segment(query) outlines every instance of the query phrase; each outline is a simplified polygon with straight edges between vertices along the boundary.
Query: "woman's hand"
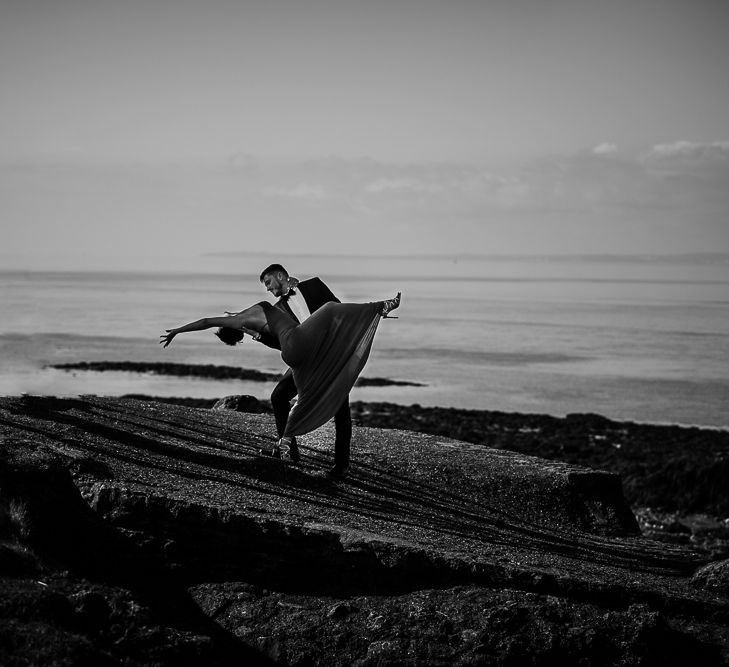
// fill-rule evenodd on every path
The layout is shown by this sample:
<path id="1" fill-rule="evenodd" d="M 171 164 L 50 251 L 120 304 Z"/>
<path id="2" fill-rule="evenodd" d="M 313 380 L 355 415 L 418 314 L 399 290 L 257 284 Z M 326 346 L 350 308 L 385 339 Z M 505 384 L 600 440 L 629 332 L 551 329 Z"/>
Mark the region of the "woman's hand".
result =
<path id="1" fill-rule="evenodd" d="M 165 348 L 170 344 L 178 332 L 174 329 L 170 330 L 166 330 L 166 334 L 160 336 L 161 340 L 159 341 L 163 346 Z"/>
<path id="2" fill-rule="evenodd" d="M 248 334 L 252 339 L 256 340 L 260 339 L 260 334 L 258 331 L 244 327 L 240 327 L 244 334 Z"/>

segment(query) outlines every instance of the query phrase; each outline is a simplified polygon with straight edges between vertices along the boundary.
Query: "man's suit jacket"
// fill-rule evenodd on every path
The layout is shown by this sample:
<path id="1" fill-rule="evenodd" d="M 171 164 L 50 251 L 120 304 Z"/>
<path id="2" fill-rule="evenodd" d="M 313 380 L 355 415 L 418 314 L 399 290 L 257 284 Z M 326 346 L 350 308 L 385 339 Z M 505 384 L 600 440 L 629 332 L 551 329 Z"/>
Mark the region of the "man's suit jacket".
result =
<path id="1" fill-rule="evenodd" d="M 306 303 L 309 310 L 312 314 L 326 303 L 331 301 L 339 303 L 339 299 L 335 296 L 324 282 L 319 277 L 316 277 L 299 282 L 295 290 L 299 292 Z M 259 341 L 264 344 L 274 349 L 280 350 L 281 348 L 277 337 L 271 334 L 261 333 Z M 282 297 L 273 305 L 298 320 L 291 310 L 286 304 L 286 299 Z"/>

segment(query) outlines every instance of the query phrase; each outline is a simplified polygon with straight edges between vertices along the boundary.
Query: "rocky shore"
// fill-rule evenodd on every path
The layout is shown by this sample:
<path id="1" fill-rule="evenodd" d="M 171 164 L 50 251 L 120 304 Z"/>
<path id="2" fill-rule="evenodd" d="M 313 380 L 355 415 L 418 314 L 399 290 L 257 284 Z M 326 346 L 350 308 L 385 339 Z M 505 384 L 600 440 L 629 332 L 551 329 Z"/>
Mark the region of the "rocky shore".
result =
<path id="1" fill-rule="evenodd" d="M 656 541 L 641 531 L 621 488 L 644 494 L 636 470 L 659 458 L 644 476 L 680 480 L 687 488 L 661 510 L 722 508 L 721 486 L 704 496 L 678 468 L 690 463 L 686 448 L 699 444 L 693 475 L 710 480 L 724 469 L 726 434 L 716 431 L 618 424 L 589 415 L 556 418 L 456 412 L 449 428 L 463 428 L 460 441 L 436 431 L 445 421 L 425 408 L 355 403 L 354 465 L 345 482 L 329 482 L 322 473 L 331 463 L 333 434 L 329 426 L 302 438 L 303 461 L 299 467 L 260 457 L 257 450 L 272 443 L 273 423 L 265 405 L 237 401 L 255 412 L 197 408 L 136 399 L 21 397 L 0 400 L 0 662 L 4 665 L 234 665 L 238 664 L 431 665 L 603 664 L 612 665 L 729 664 L 729 568 L 726 560 L 688 540 Z M 632 487 L 606 465 L 589 468 L 557 459 L 580 454 L 636 474 Z M 362 425 L 375 419 L 419 423 L 418 431 Z M 541 447 L 540 459 L 514 450 Z M 492 434 L 477 443 L 479 423 Z"/>

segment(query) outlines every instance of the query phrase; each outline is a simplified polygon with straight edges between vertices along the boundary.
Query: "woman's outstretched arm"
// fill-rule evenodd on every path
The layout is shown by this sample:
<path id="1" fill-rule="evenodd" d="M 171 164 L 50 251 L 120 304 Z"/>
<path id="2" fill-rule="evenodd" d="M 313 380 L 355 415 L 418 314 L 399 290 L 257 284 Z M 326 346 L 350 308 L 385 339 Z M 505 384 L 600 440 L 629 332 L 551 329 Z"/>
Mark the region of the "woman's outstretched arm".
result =
<path id="1" fill-rule="evenodd" d="M 200 331 L 215 327 L 225 327 L 235 329 L 241 329 L 250 333 L 251 331 L 259 333 L 266 324 L 265 317 L 263 310 L 260 306 L 255 305 L 234 315 L 228 316 L 206 317 L 173 329 L 165 329 L 166 333 L 160 336 L 160 343 L 165 348 L 170 344 L 177 334 L 195 331 Z"/>

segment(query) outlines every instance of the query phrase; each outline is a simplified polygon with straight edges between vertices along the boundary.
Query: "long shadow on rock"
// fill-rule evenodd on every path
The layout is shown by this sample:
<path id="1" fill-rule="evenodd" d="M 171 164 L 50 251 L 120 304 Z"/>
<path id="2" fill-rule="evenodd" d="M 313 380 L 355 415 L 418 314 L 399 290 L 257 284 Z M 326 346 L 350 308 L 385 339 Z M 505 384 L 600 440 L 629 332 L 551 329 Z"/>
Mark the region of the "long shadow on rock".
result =
<path id="1" fill-rule="evenodd" d="M 272 446 L 274 438 L 256 437 L 252 443 L 231 442 L 227 435 L 219 440 L 228 440 L 230 447 L 224 447 L 217 443 L 211 443 L 209 431 L 198 431 L 176 423 L 163 430 L 143 420 L 133 421 L 128 419 L 128 412 L 118 413 L 112 410 L 113 418 L 92 404 L 78 399 L 26 396 L 11 410 L 16 414 L 31 417 L 36 420 L 49 422 L 50 428 L 46 430 L 27 424 L 7 424 L 37 434 L 69 448 L 75 446 L 75 437 L 58 432 L 57 425 L 61 424 L 92 436 L 83 440 L 83 449 L 139 466 L 157 469 L 196 479 L 220 481 L 214 474 L 191 471 L 187 463 L 227 474 L 232 470 L 238 470 L 263 481 L 278 483 L 281 477 L 281 466 L 273 466 L 264 458 L 257 456 L 259 449 Z M 96 439 L 120 447 L 93 444 Z M 179 462 L 175 467 L 163 464 L 164 460 Z M 173 429 L 177 429 L 173 439 L 168 438 Z M 154 424 L 160 424 L 155 417 Z M 68 414 L 72 410 L 78 414 Z"/>

